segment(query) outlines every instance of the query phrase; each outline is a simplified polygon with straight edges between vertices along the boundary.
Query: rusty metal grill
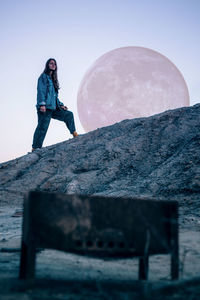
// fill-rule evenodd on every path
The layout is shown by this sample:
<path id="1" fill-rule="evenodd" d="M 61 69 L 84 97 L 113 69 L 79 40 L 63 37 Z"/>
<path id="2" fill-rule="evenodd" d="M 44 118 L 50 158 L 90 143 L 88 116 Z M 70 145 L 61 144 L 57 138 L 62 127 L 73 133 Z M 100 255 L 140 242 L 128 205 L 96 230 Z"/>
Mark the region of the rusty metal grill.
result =
<path id="1" fill-rule="evenodd" d="M 24 211 L 21 266 L 22 278 L 24 270 L 23 264 L 27 265 L 27 251 L 35 253 L 35 249 L 39 247 L 48 248 L 87 255 L 117 257 L 131 257 L 135 256 L 142 257 L 140 268 L 140 278 L 146 278 L 148 261 L 148 256 L 154 254 L 165 254 L 170 253 L 172 256 L 172 277 L 177 278 L 178 254 L 178 204 L 174 201 L 160 201 L 132 198 L 120 198 L 80 195 L 70 195 L 36 192 L 31 192 L 24 203 Z M 34 260 L 34 254 L 30 257 Z"/>

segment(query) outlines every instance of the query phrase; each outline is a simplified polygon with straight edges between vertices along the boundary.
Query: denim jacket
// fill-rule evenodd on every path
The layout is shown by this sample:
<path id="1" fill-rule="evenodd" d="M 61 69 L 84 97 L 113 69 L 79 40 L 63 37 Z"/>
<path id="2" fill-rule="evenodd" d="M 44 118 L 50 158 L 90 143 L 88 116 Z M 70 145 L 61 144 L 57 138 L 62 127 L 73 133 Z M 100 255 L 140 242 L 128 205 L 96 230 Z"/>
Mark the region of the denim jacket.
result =
<path id="1" fill-rule="evenodd" d="M 64 104 L 58 100 L 58 93 L 56 92 L 52 81 L 50 76 L 44 73 L 42 73 L 39 78 L 38 80 L 37 89 L 37 103 L 36 107 L 38 108 L 43 105 L 45 105 L 47 109 L 54 110 L 55 110 L 58 105 L 58 108 Z"/>

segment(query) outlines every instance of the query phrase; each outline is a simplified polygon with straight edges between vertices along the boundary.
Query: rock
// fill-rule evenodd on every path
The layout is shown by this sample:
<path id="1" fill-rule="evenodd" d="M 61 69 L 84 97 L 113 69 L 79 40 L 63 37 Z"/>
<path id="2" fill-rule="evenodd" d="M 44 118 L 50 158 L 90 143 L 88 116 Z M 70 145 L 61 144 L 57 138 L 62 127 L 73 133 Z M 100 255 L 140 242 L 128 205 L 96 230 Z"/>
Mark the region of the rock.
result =
<path id="1" fill-rule="evenodd" d="M 30 190 L 38 190 L 55 192 L 123 196 L 132 196 L 177 199 L 182 203 L 192 202 L 196 201 L 195 208 L 199 207 L 200 191 L 200 103 L 191 107 L 185 107 L 169 111 L 146 118 L 125 120 L 108 127 L 104 127 L 61 143 L 37 150 L 14 160 L 0 164 L 0 180 L 1 184 L 0 195 L 0 203 L 18 204 L 22 201 L 24 194 Z"/>
<path id="2" fill-rule="evenodd" d="M 23 211 L 15 211 L 15 213 L 11 216 L 14 217 L 22 217 L 23 215 Z"/>

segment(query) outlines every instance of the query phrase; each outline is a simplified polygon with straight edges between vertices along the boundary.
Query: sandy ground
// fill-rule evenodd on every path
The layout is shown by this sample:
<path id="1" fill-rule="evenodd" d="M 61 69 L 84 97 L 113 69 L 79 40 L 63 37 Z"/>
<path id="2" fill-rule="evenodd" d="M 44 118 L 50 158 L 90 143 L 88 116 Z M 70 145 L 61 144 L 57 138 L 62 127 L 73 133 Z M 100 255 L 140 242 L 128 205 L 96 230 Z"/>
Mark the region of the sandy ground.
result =
<path id="1" fill-rule="evenodd" d="M 0 299 L 132 299 L 138 297 L 148 299 L 156 299 L 160 297 L 171 297 L 168 299 L 200 299 L 200 236 L 198 220 L 195 220 L 195 216 L 189 216 L 181 219 L 181 224 L 179 232 L 180 254 L 180 280 L 175 283 L 170 281 L 170 255 L 158 255 L 150 257 L 149 276 L 149 281 L 145 283 L 137 281 L 138 275 L 138 259 L 135 258 L 131 259 L 109 260 L 97 259 L 71 254 L 53 250 L 46 250 L 42 251 L 37 254 L 36 274 L 37 279 L 33 282 L 28 284 L 17 279 L 19 270 L 20 249 L 21 229 L 22 217 L 18 216 L 18 211 L 21 211 L 21 207 L 12 207 L 4 206 L 0 210 Z M 164 290 L 167 288 L 168 293 Z"/>

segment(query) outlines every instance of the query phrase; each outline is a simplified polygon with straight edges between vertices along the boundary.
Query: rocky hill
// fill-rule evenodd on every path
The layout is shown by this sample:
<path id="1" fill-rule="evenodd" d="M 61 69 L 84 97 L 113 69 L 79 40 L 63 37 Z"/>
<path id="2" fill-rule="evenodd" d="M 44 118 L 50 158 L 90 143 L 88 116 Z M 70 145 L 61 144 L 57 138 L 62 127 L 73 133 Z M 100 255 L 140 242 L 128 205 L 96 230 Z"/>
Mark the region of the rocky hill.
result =
<path id="1" fill-rule="evenodd" d="M 1 251 L 0 268 L 0 293 L 6 299 L 28 299 L 34 295 L 37 299 L 57 298 L 62 299 L 70 297 L 76 299 L 80 295 L 76 292 L 81 290 L 83 295 L 87 295 L 87 299 L 94 299 L 98 292 L 103 298 L 138 299 L 156 299 L 199 299 L 199 267 L 200 257 L 199 253 L 200 243 L 199 233 L 200 225 L 199 219 L 200 203 L 200 104 L 195 106 L 168 111 L 148 118 L 125 120 L 112 126 L 102 128 L 70 140 L 35 151 L 17 159 L 0 164 L 0 213 L 1 229 L 0 248 L 5 250 Z M 21 207 L 24 194 L 33 189 L 56 192 L 148 197 L 154 198 L 177 199 L 180 204 L 180 228 L 179 232 L 180 250 L 180 280 L 174 283 L 170 283 L 166 281 L 170 277 L 169 258 L 165 256 L 156 256 L 151 259 L 150 285 L 139 286 L 136 280 L 137 276 L 138 264 L 137 260 L 104 261 L 80 256 L 47 250 L 41 252 L 39 258 L 40 262 L 37 266 L 37 271 L 42 281 L 37 281 L 36 286 L 22 286 L 22 282 L 17 281 L 20 256 L 20 249 L 22 212 Z M 58 279 L 53 281 L 48 279 L 44 285 L 44 278 L 52 278 Z M 63 286 L 58 282 L 61 277 Z"/>
<path id="2" fill-rule="evenodd" d="M 173 199 L 189 202 L 195 200 L 200 202 L 200 103 L 192 107 L 185 107 L 169 111 L 146 118 L 131 119 L 81 135 L 76 138 L 38 150 L 11 161 L 0 164 L 0 203 L 12 205 L 20 204 L 26 192 L 33 189 L 48 191 L 68 193 L 101 194 L 105 195 L 149 197 Z"/>

